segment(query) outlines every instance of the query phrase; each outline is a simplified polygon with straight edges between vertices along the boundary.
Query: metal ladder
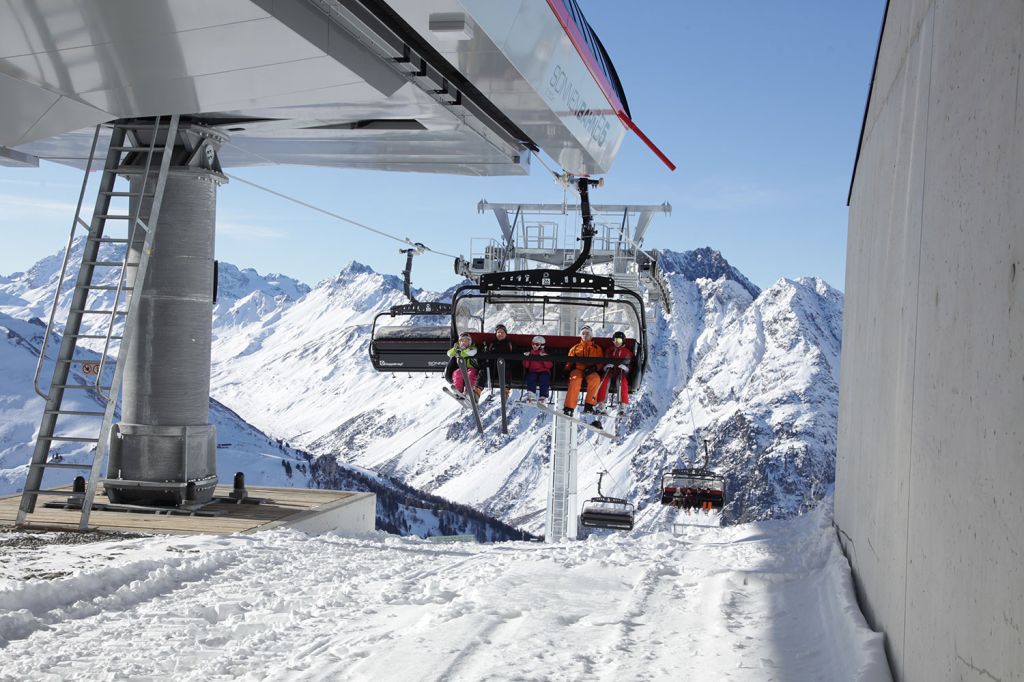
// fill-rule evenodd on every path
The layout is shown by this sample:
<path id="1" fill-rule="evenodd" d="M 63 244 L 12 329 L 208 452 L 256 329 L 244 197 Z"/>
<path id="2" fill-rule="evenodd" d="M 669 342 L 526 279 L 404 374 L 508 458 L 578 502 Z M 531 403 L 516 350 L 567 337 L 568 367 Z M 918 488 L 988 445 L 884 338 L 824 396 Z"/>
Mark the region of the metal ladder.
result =
<path id="1" fill-rule="evenodd" d="M 69 504 L 82 506 L 79 527 L 86 530 L 100 477 L 130 344 L 137 325 L 139 307 L 133 304 L 135 288 L 141 290 L 144 283 L 180 118 L 176 115 L 146 121 L 114 123 L 90 224 L 81 219 L 82 205 L 102 126 L 96 128 L 77 206 L 35 374 L 35 390 L 46 402 L 15 523 L 22 525 L 33 512 L 39 496 L 66 497 Z M 48 393 L 40 391 L 39 381 L 71 254 L 79 225 L 88 231 Z M 89 472 L 85 491 L 42 489 L 44 473 L 50 469 L 75 469 Z M 95 444 L 90 462 L 70 463 L 49 460 L 52 445 L 65 442 Z M 65 416 L 86 417 L 98 420 L 96 438 L 57 432 L 58 419 Z M 79 390 L 95 395 L 106 406 L 103 411 L 62 409 L 66 390 Z M 81 339 L 103 340 L 103 347 L 98 359 L 84 359 L 75 353 Z M 106 333 L 83 333 L 82 324 L 86 315 L 106 318 Z M 91 293 L 114 291 L 110 308 L 89 308 Z M 101 247 L 106 244 L 121 245 L 125 252 L 121 259 L 101 260 Z M 136 191 L 117 189 L 120 174 L 140 175 Z M 104 386 L 104 368 L 112 357 L 111 341 L 120 342 L 110 383 Z M 116 284 L 111 285 L 109 276 L 94 283 L 95 273 L 117 269 Z M 113 199 L 130 202 L 126 213 L 111 213 Z M 132 243 L 143 243 L 138 261 L 129 260 Z M 126 286 L 128 268 L 136 268 L 135 287 Z M 111 224 L 123 226 L 120 236 L 106 236 Z M 71 374 L 74 366 L 94 377 L 79 379 Z M 147 132 L 150 144 L 139 144 L 138 130 Z M 152 199 L 148 215 L 140 215 L 146 198 Z M 120 336 L 113 333 L 120 319 L 124 322 Z"/>

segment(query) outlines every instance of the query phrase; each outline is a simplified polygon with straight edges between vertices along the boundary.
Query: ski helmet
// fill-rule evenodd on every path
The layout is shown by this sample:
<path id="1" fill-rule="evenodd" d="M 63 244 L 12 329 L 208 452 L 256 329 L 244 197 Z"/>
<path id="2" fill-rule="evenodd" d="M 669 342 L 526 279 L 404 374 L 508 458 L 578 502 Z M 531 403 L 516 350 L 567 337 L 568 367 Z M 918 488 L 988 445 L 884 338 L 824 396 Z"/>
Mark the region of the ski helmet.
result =
<path id="1" fill-rule="evenodd" d="M 542 336 L 536 336 L 532 338 L 532 343 L 540 345 L 545 345 L 546 341 L 544 337 Z"/>
<path id="2" fill-rule="evenodd" d="M 616 340 L 620 340 L 624 345 L 626 338 L 624 332 L 620 331 L 616 331 L 613 335 L 613 344 Z"/>
<path id="3" fill-rule="evenodd" d="M 468 332 L 463 332 L 459 335 L 459 339 L 460 341 L 463 337 L 471 341 L 472 343 L 472 337 L 470 333 Z"/>

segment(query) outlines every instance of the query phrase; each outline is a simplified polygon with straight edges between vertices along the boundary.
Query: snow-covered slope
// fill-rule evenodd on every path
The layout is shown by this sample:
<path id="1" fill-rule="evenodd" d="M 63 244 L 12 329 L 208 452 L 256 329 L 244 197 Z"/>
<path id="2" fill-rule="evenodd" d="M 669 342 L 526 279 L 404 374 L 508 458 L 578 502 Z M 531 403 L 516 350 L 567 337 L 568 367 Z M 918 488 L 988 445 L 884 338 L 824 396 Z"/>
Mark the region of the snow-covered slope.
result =
<path id="1" fill-rule="evenodd" d="M 722 528 L 684 528 L 678 533 L 634 533 L 575 543 L 440 544 L 379 534 L 358 538 L 270 531 L 251 536 L 143 538 L 90 544 L 37 546 L 46 539 L 0 535 L 0 677 L 15 679 L 153 679 L 166 677 L 172 664 L 175 680 L 284 679 L 406 680 L 686 680 L 690 679 L 889 682 L 882 634 L 870 631 L 856 604 L 848 563 L 841 554 L 826 506 L 798 518 Z"/>
<path id="2" fill-rule="evenodd" d="M 596 495 L 597 471 L 608 470 L 604 492 L 633 500 L 641 511 L 658 500 L 661 475 L 674 467 L 699 460 L 700 440 L 708 440 L 711 467 L 726 475 L 732 500 L 725 511 L 726 522 L 782 517 L 798 513 L 829 492 L 833 482 L 842 295 L 819 279 L 782 280 L 762 292 L 712 249 L 662 253 L 660 263 L 673 299 L 672 316 L 656 307 L 651 333 L 650 367 L 627 420 L 625 438 L 615 443 L 582 431 L 579 450 L 579 497 Z M 412 486 L 473 507 L 532 532 L 542 532 L 551 417 L 526 408 L 512 407 L 508 435 L 500 434 L 497 396 L 485 394 L 482 414 L 489 429 L 481 440 L 466 413 L 440 390 L 443 382 L 438 375 L 396 376 L 374 372 L 366 356 L 373 316 L 404 300 L 400 279 L 354 263 L 311 289 L 284 276 L 263 276 L 222 263 L 220 297 L 214 312 L 212 396 L 263 431 L 311 453 L 393 477 Z M 42 292 L 60 261 L 50 257 L 27 272 L 0 279 L 0 309 L 25 321 L 47 309 Z M 441 295 L 417 292 L 421 300 L 437 299 Z"/>

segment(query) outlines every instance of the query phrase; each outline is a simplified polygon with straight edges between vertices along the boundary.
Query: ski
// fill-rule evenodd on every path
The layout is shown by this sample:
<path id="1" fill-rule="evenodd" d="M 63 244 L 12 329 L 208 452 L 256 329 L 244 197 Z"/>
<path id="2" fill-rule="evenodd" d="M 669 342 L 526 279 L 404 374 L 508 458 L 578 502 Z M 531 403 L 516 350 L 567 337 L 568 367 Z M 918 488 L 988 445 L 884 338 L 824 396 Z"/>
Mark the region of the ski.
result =
<path id="1" fill-rule="evenodd" d="M 472 411 L 473 407 L 468 397 L 465 393 L 459 393 L 446 386 L 441 389 L 458 402 L 465 409 Z"/>
<path id="2" fill-rule="evenodd" d="M 526 405 L 551 414 L 556 417 L 571 421 L 594 432 L 611 439 L 618 437 L 614 431 L 608 431 L 603 428 L 603 425 L 599 426 L 585 421 L 575 416 L 565 415 L 561 410 L 550 407 L 546 404 L 536 403 L 522 403 Z M 603 415 L 593 415 L 595 418 L 600 419 Z"/>
<path id="3" fill-rule="evenodd" d="M 477 394 L 471 387 L 465 393 L 459 393 L 455 391 L 449 386 L 445 386 L 441 389 L 460 403 L 464 407 L 471 411 L 478 432 L 481 437 L 485 434 L 480 414 Z M 465 383 L 468 387 L 470 383 L 466 367 L 462 358 L 457 358 L 459 367 L 457 371 L 461 371 Z"/>

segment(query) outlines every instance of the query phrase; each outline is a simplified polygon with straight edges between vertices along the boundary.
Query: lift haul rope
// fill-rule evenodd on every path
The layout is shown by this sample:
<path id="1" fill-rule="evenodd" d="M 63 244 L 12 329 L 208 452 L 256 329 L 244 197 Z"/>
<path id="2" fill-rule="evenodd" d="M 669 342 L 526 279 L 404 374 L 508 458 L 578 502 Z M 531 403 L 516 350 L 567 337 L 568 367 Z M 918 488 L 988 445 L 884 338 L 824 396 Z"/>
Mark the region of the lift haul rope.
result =
<path id="1" fill-rule="evenodd" d="M 238 176 L 225 172 L 224 174 L 231 179 L 250 186 L 286 200 L 305 207 L 341 221 L 406 245 L 422 249 L 428 252 L 452 258 L 458 258 L 458 256 L 427 247 L 420 242 L 416 242 L 408 238 L 402 238 L 345 217 L 307 202 L 274 190 Z M 557 183 L 567 187 L 567 179 L 572 175 L 567 172 L 560 174 L 550 168 L 538 152 L 533 155 L 553 177 Z M 634 243 L 635 247 L 639 249 L 639 245 Z"/>
<path id="2" fill-rule="evenodd" d="M 358 222 L 314 205 L 242 178 L 232 174 L 224 173 L 231 179 L 258 189 L 278 197 L 297 204 L 347 223 L 401 243 L 418 249 L 421 247 L 426 251 L 453 258 L 457 256 L 436 250 L 409 239 L 398 237 L 383 231 Z"/>
<path id="3" fill-rule="evenodd" d="M 598 453 L 596 448 L 592 442 L 588 442 L 593 454 L 598 460 L 601 466 L 603 471 L 609 475 L 615 485 L 616 489 L 621 489 L 621 486 L 619 482 L 610 472 L 610 471 L 603 461 Z"/>

